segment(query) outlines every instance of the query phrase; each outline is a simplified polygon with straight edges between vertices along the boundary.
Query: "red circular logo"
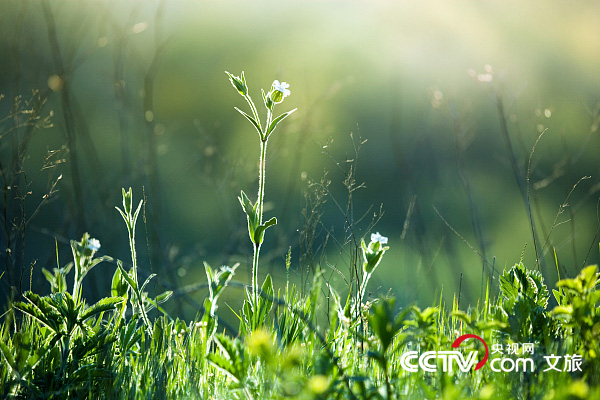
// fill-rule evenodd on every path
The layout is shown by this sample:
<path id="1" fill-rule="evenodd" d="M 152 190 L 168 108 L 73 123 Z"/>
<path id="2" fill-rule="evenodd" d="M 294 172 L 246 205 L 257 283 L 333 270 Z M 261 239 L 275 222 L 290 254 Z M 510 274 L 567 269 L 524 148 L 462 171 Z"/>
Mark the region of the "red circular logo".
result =
<path id="1" fill-rule="evenodd" d="M 489 355 L 489 352 L 487 344 L 482 338 L 476 335 L 472 334 L 466 334 L 459 337 L 453 342 L 452 347 L 452 348 L 456 348 L 459 347 L 462 342 L 467 339 L 474 338 L 479 340 L 484 345 L 485 349 L 485 357 L 477 364 L 476 365 L 474 370 L 477 370 L 483 367 L 487 360 Z"/>

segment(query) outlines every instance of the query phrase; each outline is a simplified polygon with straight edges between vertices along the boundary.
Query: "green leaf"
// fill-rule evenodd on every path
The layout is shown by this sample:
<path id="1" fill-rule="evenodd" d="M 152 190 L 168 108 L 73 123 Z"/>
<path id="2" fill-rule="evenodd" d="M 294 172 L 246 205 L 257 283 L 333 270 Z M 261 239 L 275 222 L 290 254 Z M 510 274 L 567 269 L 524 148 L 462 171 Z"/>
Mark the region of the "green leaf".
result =
<path id="1" fill-rule="evenodd" d="M 243 349 L 241 349 L 240 344 L 236 339 L 232 339 L 223 334 L 215 334 L 214 337 L 215 341 L 220 349 L 222 354 L 218 355 L 214 353 L 209 353 L 209 360 L 217 367 L 221 369 L 225 372 L 238 383 L 242 381 L 244 373 L 244 360 Z M 216 356 L 211 358 L 213 354 Z"/>
<path id="2" fill-rule="evenodd" d="M 258 224 L 257 205 L 253 205 L 246 195 L 242 190 L 241 194 L 238 198 L 241 205 L 247 217 L 248 225 L 248 230 L 250 238 L 254 244 L 255 233 Z"/>
<path id="3" fill-rule="evenodd" d="M 257 324 L 259 325 L 265 323 L 265 319 L 272 308 L 274 297 L 274 292 L 272 280 L 270 274 L 267 274 L 265 280 L 262 285 L 259 300 L 259 310 L 257 318 Z M 256 328 L 256 326 L 252 328 Z"/>
<path id="4" fill-rule="evenodd" d="M 582 281 L 583 287 L 587 292 L 591 290 L 600 283 L 600 281 L 596 272 L 597 268 L 597 265 L 590 265 L 582 270 L 579 275 L 578 278 Z"/>
<path id="5" fill-rule="evenodd" d="M 136 283 L 129 275 L 124 269 L 120 260 L 117 261 L 117 266 L 120 271 L 122 276 L 132 289 L 137 292 L 137 285 Z"/>
<path id="6" fill-rule="evenodd" d="M 228 284 L 234 275 L 236 270 L 240 263 L 236 263 L 233 267 L 223 266 L 221 267 L 219 272 L 216 275 L 212 289 L 213 289 L 213 299 L 216 301 L 219 296 L 221 292 Z"/>
<path id="7" fill-rule="evenodd" d="M 236 107 L 233 107 L 241 114 L 249 121 L 250 121 L 257 131 L 261 136 L 262 138 L 262 133 L 259 125 L 257 121 L 251 116 L 245 112 L 240 109 Z"/>
<path id="8" fill-rule="evenodd" d="M 209 353 L 207 357 L 208 361 L 216 368 L 230 377 L 236 384 L 240 384 L 240 379 L 236 375 L 236 371 L 234 366 L 232 362 L 228 359 L 219 354 L 213 353 Z"/>
<path id="9" fill-rule="evenodd" d="M 173 295 L 173 291 L 172 291 L 168 290 L 170 291 L 166 291 L 156 297 L 155 301 L 157 304 L 161 304 L 165 302 Z"/>
<path id="10" fill-rule="evenodd" d="M 132 225 L 131 230 L 134 231 L 139 213 L 143 204 L 143 200 L 140 200 L 140 201 L 136 210 L 133 216 L 132 221 Z"/>
<path id="11" fill-rule="evenodd" d="M 13 307 L 39 321 L 56 333 L 59 331 L 59 324 L 60 316 L 57 311 L 52 307 L 50 305 L 47 298 L 43 298 L 31 292 L 25 292 L 23 295 L 30 303 L 17 302 L 13 303 Z"/>
<path id="12" fill-rule="evenodd" d="M 265 137 L 268 138 L 270 134 L 274 131 L 276 127 L 279 123 L 280 122 L 288 116 L 297 110 L 296 108 L 292 110 L 282 114 L 273 120 L 267 129 Z"/>
<path id="13" fill-rule="evenodd" d="M 115 209 L 119 212 L 123 219 L 126 223 L 128 228 L 129 228 L 129 224 L 130 224 L 129 220 L 127 216 L 119 207 L 115 206 Z"/>
<path id="14" fill-rule="evenodd" d="M 273 226 L 277 224 L 277 220 L 275 216 L 263 224 L 260 225 L 259 224 L 254 233 L 254 238 L 253 242 L 258 244 L 262 243 L 262 242 L 264 238 L 264 231 L 269 227 Z"/>
<path id="15" fill-rule="evenodd" d="M 108 298 L 104 298 L 99 301 L 85 310 L 81 315 L 79 319 L 82 321 L 84 321 L 91 317 L 103 312 L 112 310 L 116 309 L 116 305 L 121 303 L 126 300 L 121 297 L 112 297 Z"/>
<path id="16" fill-rule="evenodd" d="M 58 286 L 56 282 L 56 277 L 45 268 L 42 268 L 42 272 L 45 277 L 50 284 L 53 291 L 58 288 Z"/>
<path id="17" fill-rule="evenodd" d="M 3 341 L 0 341 L 0 352 L 4 357 L 10 369 L 9 371 L 11 371 L 18 376 L 18 371 L 14 358 L 13 354 Z"/>
<path id="18" fill-rule="evenodd" d="M 573 307 L 570 305 L 566 306 L 559 306 L 555 307 L 552 311 L 552 315 L 556 317 L 563 317 L 563 318 L 567 317 L 571 317 L 573 314 Z"/>
<path id="19" fill-rule="evenodd" d="M 121 272 L 121 268 L 117 268 L 113 276 L 112 280 L 111 293 L 113 297 L 122 297 L 127 295 L 128 288 L 127 283 L 124 277 Z"/>
<path id="20" fill-rule="evenodd" d="M 140 292 L 143 292 L 145 288 L 152 278 L 153 278 L 158 275 L 155 273 L 151 274 L 150 274 L 143 284 L 140 290 Z"/>

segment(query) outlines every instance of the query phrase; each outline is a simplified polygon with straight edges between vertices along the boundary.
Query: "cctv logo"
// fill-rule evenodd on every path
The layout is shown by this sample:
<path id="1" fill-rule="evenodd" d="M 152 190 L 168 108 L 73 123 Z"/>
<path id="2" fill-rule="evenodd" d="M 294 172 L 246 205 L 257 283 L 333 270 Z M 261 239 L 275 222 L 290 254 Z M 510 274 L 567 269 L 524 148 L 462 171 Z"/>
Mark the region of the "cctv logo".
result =
<path id="1" fill-rule="evenodd" d="M 440 360 L 443 372 L 452 372 L 455 365 L 463 372 L 467 372 L 472 369 L 477 370 L 483 367 L 488 360 L 489 352 L 487 344 L 481 337 L 473 334 L 469 334 L 461 336 L 454 341 L 451 348 L 457 348 L 467 339 L 477 339 L 485 346 L 485 356 L 481 361 L 477 362 L 477 351 L 472 351 L 465 357 L 460 351 L 429 351 L 420 355 L 415 351 L 410 351 L 403 354 L 400 360 L 401 367 L 408 372 L 416 372 L 420 369 L 429 372 L 436 372 L 438 367 L 438 362 Z"/>

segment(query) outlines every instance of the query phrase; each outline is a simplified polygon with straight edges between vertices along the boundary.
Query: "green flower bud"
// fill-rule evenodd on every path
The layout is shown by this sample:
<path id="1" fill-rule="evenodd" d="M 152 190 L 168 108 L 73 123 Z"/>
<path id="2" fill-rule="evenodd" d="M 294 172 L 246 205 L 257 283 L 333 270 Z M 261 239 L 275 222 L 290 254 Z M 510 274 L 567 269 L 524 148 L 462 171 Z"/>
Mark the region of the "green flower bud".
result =
<path id="1" fill-rule="evenodd" d="M 361 245 L 364 259 L 363 269 L 365 273 L 370 274 L 375 270 L 382 258 L 385 251 L 389 249 L 389 247 L 383 245 L 388 243 L 388 238 L 383 236 L 377 233 L 371 235 L 371 241 L 368 246 L 365 244 L 364 240 L 361 241 Z"/>
<path id="2" fill-rule="evenodd" d="M 128 191 L 126 193 L 124 188 L 122 189 L 123 197 L 123 205 L 125 214 L 129 214 L 131 213 L 132 203 L 132 191 L 131 186 Z"/>
<path id="3" fill-rule="evenodd" d="M 277 80 L 275 80 L 269 93 L 269 97 L 274 104 L 277 104 L 282 102 L 284 98 L 291 94 L 290 89 L 286 89 L 290 86 L 285 82 L 281 82 L 281 83 Z"/>
<path id="4" fill-rule="evenodd" d="M 238 77 L 226 71 L 225 70 L 226 73 L 229 77 L 230 81 L 234 87 L 241 95 L 246 96 L 248 92 L 248 90 L 247 86 L 245 82 L 244 72 L 242 72 L 241 77 Z"/>

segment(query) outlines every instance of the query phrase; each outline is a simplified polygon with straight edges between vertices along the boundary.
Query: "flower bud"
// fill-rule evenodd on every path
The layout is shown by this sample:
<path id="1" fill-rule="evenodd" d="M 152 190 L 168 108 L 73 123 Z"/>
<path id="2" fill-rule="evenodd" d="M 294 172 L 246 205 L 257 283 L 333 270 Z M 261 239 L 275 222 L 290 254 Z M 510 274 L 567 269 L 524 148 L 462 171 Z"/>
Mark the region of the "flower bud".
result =
<path id="1" fill-rule="evenodd" d="M 290 89 L 286 89 L 290 86 L 285 82 L 281 82 L 281 83 L 277 80 L 275 80 L 269 93 L 269 97 L 275 105 L 276 104 L 281 103 L 285 97 L 291 94 Z"/>
<path id="2" fill-rule="evenodd" d="M 244 96 L 247 95 L 248 91 L 247 85 L 245 83 L 245 79 L 243 71 L 241 77 L 242 78 L 233 75 L 230 73 L 226 71 L 226 73 L 229 77 L 230 81 L 232 84 L 240 94 Z"/>
<path id="3" fill-rule="evenodd" d="M 363 267 L 364 272 L 368 274 L 372 273 L 378 265 L 385 252 L 389 247 L 383 245 L 388 243 L 388 238 L 383 236 L 378 233 L 371 234 L 371 241 L 367 247 L 363 239 L 361 242 L 361 244 L 364 262 Z"/>

